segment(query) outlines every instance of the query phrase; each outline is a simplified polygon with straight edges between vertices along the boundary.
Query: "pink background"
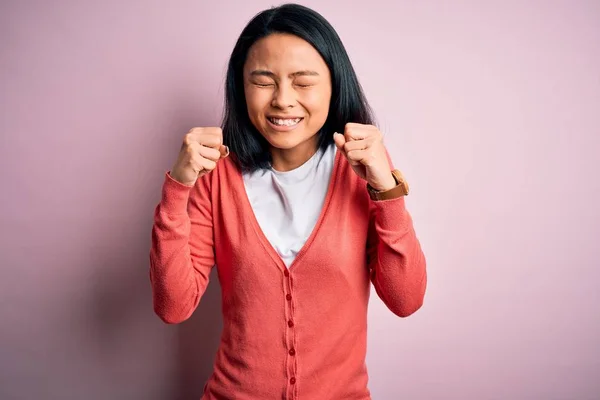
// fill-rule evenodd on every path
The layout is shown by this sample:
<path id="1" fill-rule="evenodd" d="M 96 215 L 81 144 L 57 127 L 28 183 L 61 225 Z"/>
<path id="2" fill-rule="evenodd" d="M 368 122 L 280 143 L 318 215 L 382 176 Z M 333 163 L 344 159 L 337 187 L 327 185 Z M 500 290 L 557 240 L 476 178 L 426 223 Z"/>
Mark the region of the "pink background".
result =
<path id="1" fill-rule="evenodd" d="M 396 165 L 406 173 L 413 191 L 407 201 L 428 259 L 430 282 L 424 307 L 409 319 L 397 319 L 374 295 L 369 314 L 369 352 L 370 386 L 375 399 L 570 399 L 600 399 L 600 94 L 600 3 L 596 1 L 402 1 L 372 0 L 359 3 L 316 0 L 303 3 L 316 8 L 339 30 L 376 113 Z M 218 125 L 226 60 L 242 27 L 255 13 L 271 5 L 270 1 L 105 1 L 1 1 L 0 5 L 0 269 L 0 399 L 198 399 L 211 367 L 221 325 L 218 285 L 213 284 L 192 319 L 178 326 L 166 326 L 153 314 L 148 277 L 148 253 L 153 209 L 159 197 L 163 174 L 173 163 L 183 134 L 193 126 Z"/>

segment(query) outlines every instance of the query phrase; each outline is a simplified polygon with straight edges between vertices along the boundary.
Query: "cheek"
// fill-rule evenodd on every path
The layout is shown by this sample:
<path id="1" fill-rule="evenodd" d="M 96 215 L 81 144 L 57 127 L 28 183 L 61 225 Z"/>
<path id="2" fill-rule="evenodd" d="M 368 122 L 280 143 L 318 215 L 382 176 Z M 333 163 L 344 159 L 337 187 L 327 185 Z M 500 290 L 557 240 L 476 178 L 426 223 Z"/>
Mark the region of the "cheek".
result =
<path id="1" fill-rule="evenodd" d="M 329 110 L 330 101 L 331 95 L 324 91 L 314 91 L 316 92 L 306 93 L 303 100 L 305 106 L 311 114 L 312 116 L 316 117 L 320 116 L 325 117 Z"/>
<path id="2" fill-rule="evenodd" d="M 258 91 L 248 87 L 245 91 L 245 96 L 248 112 L 251 119 L 255 119 L 262 114 L 262 112 L 268 102 L 268 96 L 263 93 L 267 91 Z"/>

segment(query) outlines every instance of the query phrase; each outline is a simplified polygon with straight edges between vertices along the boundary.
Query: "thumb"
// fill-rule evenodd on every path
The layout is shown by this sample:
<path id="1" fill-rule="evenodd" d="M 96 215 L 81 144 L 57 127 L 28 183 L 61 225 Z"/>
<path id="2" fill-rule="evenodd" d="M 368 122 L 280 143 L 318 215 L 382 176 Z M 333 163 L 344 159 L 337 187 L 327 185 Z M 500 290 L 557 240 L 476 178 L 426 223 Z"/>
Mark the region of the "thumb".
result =
<path id="1" fill-rule="evenodd" d="M 335 144 L 338 149 L 348 161 L 352 166 L 357 166 L 361 164 L 361 163 L 357 161 L 353 161 L 349 159 L 347 154 L 344 148 L 345 142 L 346 144 L 346 139 L 344 135 L 336 132 L 335 134 L 334 132 L 334 140 Z"/>
<path id="2" fill-rule="evenodd" d="M 229 150 L 228 146 L 221 145 L 219 149 L 219 150 L 221 154 L 221 158 L 227 158 L 225 157 L 229 156 Z"/>
<path id="3" fill-rule="evenodd" d="M 341 134 L 336 132 L 334 134 L 334 140 L 335 144 L 338 149 L 339 150 L 343 152 L 344 150 L 344 145 L 346 141 L 345 137 Z"/>

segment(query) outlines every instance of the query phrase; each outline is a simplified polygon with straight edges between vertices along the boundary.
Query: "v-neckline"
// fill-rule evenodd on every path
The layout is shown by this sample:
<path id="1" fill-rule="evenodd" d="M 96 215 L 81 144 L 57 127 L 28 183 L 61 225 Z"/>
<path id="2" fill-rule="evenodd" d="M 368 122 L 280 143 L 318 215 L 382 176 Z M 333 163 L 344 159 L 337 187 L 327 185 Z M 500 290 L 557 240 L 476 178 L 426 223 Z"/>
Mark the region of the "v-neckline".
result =
<path id="1" fill-rule="evenodd" d="M 317 220 L 308 238 L 303 245 L 288 268 L 284 261 L 266 236 L 259 223 L 247 193 L 242 173 L 237 167 L 236 170 L 236 175 L 241 192 L 242 202 L 243 202 L 252 227 L 259 240 L 267 252 L 279 267 L 283 270 L 291 270 L 304 255 L 307 252 L 319 231 L 330 204 L 333 193 L 335 189 L 338 175 L 341 154 L 339 150 L 335 148 L 335 153 L 334 162 L 325 199 Z"/>

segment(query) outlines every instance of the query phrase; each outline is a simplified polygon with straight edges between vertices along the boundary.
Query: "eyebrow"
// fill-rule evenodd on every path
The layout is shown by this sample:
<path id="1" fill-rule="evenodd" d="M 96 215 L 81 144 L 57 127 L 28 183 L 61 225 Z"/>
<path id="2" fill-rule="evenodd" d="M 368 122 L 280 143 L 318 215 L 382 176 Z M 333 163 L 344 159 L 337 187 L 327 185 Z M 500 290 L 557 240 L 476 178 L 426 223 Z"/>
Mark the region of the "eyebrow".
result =
<path id="1" fill-rule="evenodd" d="M 293 73 L 289 75 L 290 77 L 305 76 L 319 76 L 319 75 L 316 71 L 306 70 L 301 70 L 303 71 L 298 71 Z M 255 70 L 250 73 L 251 76 L 265 76 L 273 78 L 275 78 L 275 74 L 273 72 L 266 70 Z"/>

